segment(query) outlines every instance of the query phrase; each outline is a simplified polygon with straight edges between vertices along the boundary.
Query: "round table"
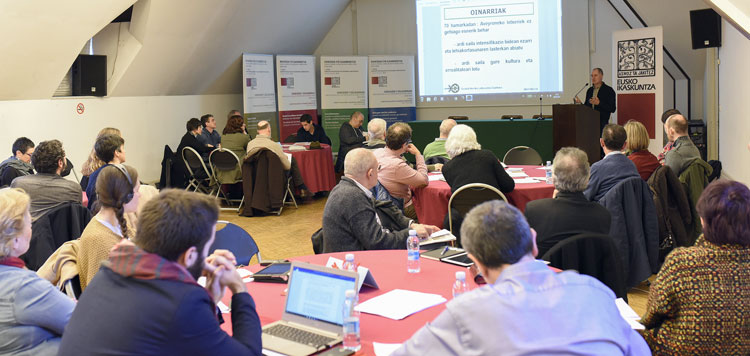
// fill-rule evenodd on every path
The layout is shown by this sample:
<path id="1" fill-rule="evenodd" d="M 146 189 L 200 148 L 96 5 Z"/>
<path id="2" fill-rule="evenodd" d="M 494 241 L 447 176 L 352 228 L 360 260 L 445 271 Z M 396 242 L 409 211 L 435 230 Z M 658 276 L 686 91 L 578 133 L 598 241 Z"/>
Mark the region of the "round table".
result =
<path id="1" fill-rule="evenodd" d="M 429 182 L 428 186 L 414 189 L 413 192 L 412 200 L 420 223 L 434 225 L 443 228 L 443 222 L 448 210 L 448 203 L 452 192 L 447 182 L 439 180 Z M 529 201 L 546 198 L 551 198 L 554 190 L 554 185 L 543 182 L 537 183 L 516 183 L 513 191 L 509 193 L 504 193 L 509 202 L 520 210 L 524 211 L 526 205 Z M 545 177 L 545 171 L 539 166 L 508 166 L 511 168 L 523 168 L 523 171 L 530 177 Z"/>
<path id="2" fill-rule="evenodd" d="M 360 251 L 354 252 L 356 262 L 369 269 L 380 288 L 378 290 L 363 286 L 359 296 L 360 303 L 394 289 L 402 289 L 442 295 L 448 300 L 452 299 L 452 287 L 456 271 L 466 271 L 468 284 L 470 289 L 477 287 L 466 268 L 442 262 L 421 258 L 421 272 L 416 274 L 408 273 L 406 269 L 406 250 L 384 250 L 382 251 Z M 446 308 L 444 303 L 411 315 L 401 320 L 392 320 L 384 317 L 363 313 L 361 315 L 361 335 L 362 349 L 356 355 L 374 355 L 372 342 L 391 343 L 401 343 L 407 340 L 420 328 L 437 317 Z M 255 300 L 256 307 L 262 326 L 280 319 L 283 313 L 285 298 L 282 294 L 287 284 L 251 282 L 247 284 L 248 291 Z M 296 257 L 291 259 L 325 266 L 329 256 L 344 260 L 346 252 Z M 220 327 L 231 335 L 231 318 L 229 314 L 224 314 L 225 323 Z M 222 301 L 229 306 L 231 295 L 228 290 Z M 255 265 L 246 268 L 254 272 L 260 270 L 261 266 Z"/>
<path id="3" fill-rule="evenodd" d="M 324 191 L 331 191 L 336 184 L 334 169 L 332 158 L 332 153 L 330 145 L 325 144 L 321 144 L 321 149 L 309 150 L 309 143 L 299 143 L 294 145 L 305 147 L 305 150 L 293 151 L 288 149 L 293 144 L 282 144 L 283 152 L 290 153 L 296 161 L 305 184 L 310 191 L 314 193 Z"/>

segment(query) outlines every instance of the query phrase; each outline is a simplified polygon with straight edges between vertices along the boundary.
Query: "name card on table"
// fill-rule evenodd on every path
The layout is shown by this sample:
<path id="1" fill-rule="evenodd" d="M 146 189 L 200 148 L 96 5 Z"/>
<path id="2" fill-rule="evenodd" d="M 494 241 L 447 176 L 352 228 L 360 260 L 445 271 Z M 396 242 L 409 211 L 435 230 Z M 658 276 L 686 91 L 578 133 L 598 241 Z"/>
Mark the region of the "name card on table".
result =
<path id="1" fill-rule="evenodd" d="M 368 268 L 360 266 L 357 266 L 357 272 L 359 276 L 358 283 L 358 293 L 361 288 L 363 284 L 375 289 L 380 289 L 372 274 Z M 343 269 L 343 265 L 344 261 L 330 256 L 325 266 L 331 268 Z"/>

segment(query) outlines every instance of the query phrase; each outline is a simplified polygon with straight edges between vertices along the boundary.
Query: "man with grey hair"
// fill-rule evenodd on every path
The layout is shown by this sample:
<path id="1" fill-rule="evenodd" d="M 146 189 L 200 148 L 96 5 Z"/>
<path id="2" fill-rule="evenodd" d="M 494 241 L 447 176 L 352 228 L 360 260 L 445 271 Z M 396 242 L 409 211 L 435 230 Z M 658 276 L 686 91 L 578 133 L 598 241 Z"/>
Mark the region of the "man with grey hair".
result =
<path id="1" fill-rule="evenodd" d="M 537 252 L 535 231 L 529 227 L 521 212 L 505 202 L 495 200 L 478 205 L 467 214 L 461 229 L 463 247 L 467 250 L 469 257 L 487 281 L 486 285 L 456 297 L 446 305 L 446 309 L 434 320 L 418 331 L 391 355 L 529 355 L 533 354 L 600 355 L 650 355 L 649 349 L 643 338 L 621 317 L 614 301 L 615 294 L 595 278 L 570 271 L 556 273 L 540 261 L 534 259 Z"/>
<path id="2" fill-rule="evenodd" d="M 364 147 L 368 149 L 372 149 L 383 148 L 386 144 L 385 139 L 385 135 L 387 123 L 384 119 L 376 118 L 369 121 L 367 127 L 369 138 Z"/>
<path id="3" fill-rule="evenodd" d="M 357 148 L 347 153 L 344 164 L 344 175 L 339 182 L 330 193 L 324 209 L 322 229 L 323 235 L 323 253 L 343 251 L 373 250 L 380 249 L 405 249 L 409 229 L 416 230 L 419 238 L 425 238 L 434 232 L 440 229 L 435 226 L 418 224 L 407 218 L 397 211 L 394 217 L 394 226 L 390 229 L 386 227 L 376 211 L 375 202 L 371 190 L 377 183 L 378 179 L 379 164 L 372 151 L 362 148 Z"/>
<path id="4" fill-rule="evenodd" d="M 450 158 L 446 151 L 445 144 L 448 137 L 451 131 L 457 124 L 455 120 L 451 119 L 447 119 L 442 121 L 439 127 L 439 137 L 432 142 L 425 146 L 424 151 L 424 155 L 426 159 L 437 156 L 447 158 L 445 159 L 450 159 Z"/>
<path id="5" fill-rule="evenodd" d="M 525 215 L 529 225 L 537 231 L 537 243 L 540 257 L 556 244 L 569 237 L 582 233 L 591 233 L 608 234 L 610 229 L 611 216 L 608 210 L 597 202 L 590 202 L 583 194 L 588 184 L 590 168 L 587 155 L 584 151 L 574 147 L 564 147 L 557 152 L 554 159 L 553 172 L 555 191 L 552 198 L 531 201 L 526 206 Z"/>

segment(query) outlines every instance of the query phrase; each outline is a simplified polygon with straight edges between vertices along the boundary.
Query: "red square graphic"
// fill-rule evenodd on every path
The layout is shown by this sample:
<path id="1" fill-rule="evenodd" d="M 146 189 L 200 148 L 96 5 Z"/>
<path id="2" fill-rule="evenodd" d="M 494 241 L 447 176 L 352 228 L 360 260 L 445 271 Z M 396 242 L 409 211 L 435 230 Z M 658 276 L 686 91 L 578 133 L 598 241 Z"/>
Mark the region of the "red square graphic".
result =
<path id="1" fill-rule="evenodd" d="M 650 139 L 655 139 L 655 122 L 656 118 L 655 107 L 655 93 L 643 93 L 641 94 L 618 94 L 616 103 L 618 124 L 623 125 L 630 120 L 640 121 L 646 128 Z"/>
<path id="2" fill-rule="evenodd" d="M 281 82 L 281 86 L 286 86 L 287 84 L 287 78 L 280 78 Z"/>
<path id="3" fill-rule="evenodd" d="M 373 85 L 377 85 L 379 82 L 379 77 L 372 77 L 372 83 Z"/>
<path id="4" fill-rule="evenodd" d="M 332 85 L 332 78 L 330 77 L 325 77 L 325 85 Z"/>

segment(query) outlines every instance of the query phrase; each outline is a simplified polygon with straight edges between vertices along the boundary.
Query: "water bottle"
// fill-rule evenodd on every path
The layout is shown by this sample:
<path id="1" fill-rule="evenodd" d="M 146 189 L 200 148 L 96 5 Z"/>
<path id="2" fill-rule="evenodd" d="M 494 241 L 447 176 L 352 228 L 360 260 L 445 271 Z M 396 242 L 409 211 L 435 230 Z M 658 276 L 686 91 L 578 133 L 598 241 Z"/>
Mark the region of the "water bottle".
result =
<path id="1" fill-rule="evenodd" d="M 343 348 L 349 350 L 357 352 L 361 348 L 360 339 L 360 312 L 355 309 L 358 301 L 358 297 L 355 290 L 347 290 L 345 293 L 345 299 L 342 312 L 343 338 Z"/>
<path id="2" fill-rule="evenodd" d="M 455 273 L 456 280 L 453 285 L 452 290 L 452 294 L 454 298 L 468 291 L 468 286 L 466 282 L 466 275 L 464 271 L 459 271 Z"/>
<path id="3" fill-rule="evenodd" d="M 408 252 L 407 259 L 407 271 L 410 273 L 420 273 L 420 252 L 419 239 L 416 230 L 409 230 L 409 236 L 407 240 L 407 248 Z"/>
<path id="4" fill-rule="evenodd" d="M 344 261 L 342 266 L 342 270 L 352 271 L 356 272 L 356 266 L 354 262 L 354 254 L 349 253 L 345 255 L 345 261 Z"/>
<path id="5" fill-rule="evenodd" d="M 553 184 L 552 170 L 552 166 L 551 161 L 547 161 L 546 164 L 547 169 L 546 170 L 546 183 L 549 184 Z"/>

